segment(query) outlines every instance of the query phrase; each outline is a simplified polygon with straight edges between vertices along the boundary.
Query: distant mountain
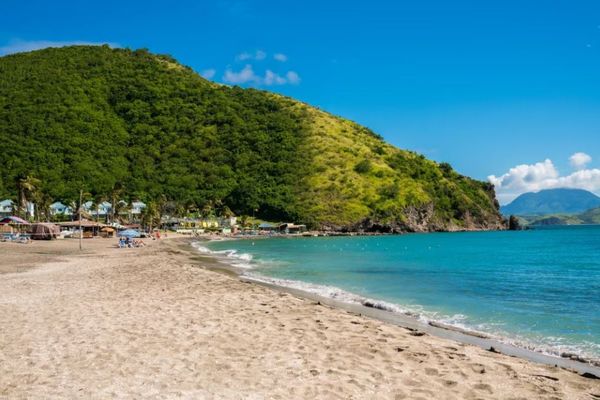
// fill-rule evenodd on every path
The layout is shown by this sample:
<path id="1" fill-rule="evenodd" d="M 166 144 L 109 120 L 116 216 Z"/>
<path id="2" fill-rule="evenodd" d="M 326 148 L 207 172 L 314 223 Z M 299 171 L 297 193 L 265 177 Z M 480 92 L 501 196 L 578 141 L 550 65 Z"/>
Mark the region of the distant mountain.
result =
<path id="1" fill-rule="evenodd" d="M 588 191 L 579 189 L 550 189 L 534 193 L 526 193 L 521 195 L 509 204 L 501 207 L 501 213 L 505 215 L 517 215 L 526 216 L 556 214 L 576 214 L 584 212 L 593 208 L 600 207 L 600 197 Z"/>

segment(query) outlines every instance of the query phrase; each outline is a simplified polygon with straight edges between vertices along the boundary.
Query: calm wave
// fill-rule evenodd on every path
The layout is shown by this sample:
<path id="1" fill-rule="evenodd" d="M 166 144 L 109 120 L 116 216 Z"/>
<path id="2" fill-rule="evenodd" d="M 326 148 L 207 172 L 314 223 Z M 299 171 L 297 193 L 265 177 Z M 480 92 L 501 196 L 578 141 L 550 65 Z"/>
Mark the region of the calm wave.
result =
<path id="1" fill-rule="evenodd" d="M 469 329 L 488 333 L 521 346 L 553 354 L 572 352 L 588 358 L 600 359 L 600 226 L 579 226 L 541 229 L 517 232 L 484 232 L 417 234 L 398 236 L 317 238 L 281 238 L 211 242 L 201 245 L 218 252 L 237 266 L 281 284 L 293 286 L 350 301 L 359 296 L 380 301 L 393 311 L 413 313 L 423 319 L 431 319 Z"/>

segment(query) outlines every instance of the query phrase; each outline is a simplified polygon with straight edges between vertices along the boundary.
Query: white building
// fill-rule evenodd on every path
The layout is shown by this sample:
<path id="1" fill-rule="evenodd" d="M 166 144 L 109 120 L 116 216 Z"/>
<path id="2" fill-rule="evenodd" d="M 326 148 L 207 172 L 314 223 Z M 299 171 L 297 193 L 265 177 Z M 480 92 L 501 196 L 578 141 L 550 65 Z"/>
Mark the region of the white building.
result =
<path id="1" fill-rule="evenodd" d="M 95 217 L 105 217 L 111 214 L 112 207 L 111 203 L 105 201 L 97 205 L 95 205 L 92 201 L 88 201 L 83 204 L 83 208 L 85 212 Z"/>
<path id="2" fill-rule="evenodd" d="M 11 199 L 8 199 L 0 201 L 0 216 L 4 217 L 12 215 L 12 212 L 14 203 Z"/>
<path id="3" fill-rule="evenodd" d="M 146 204 L 140 201 L 133 201 L 131 204 L 131 214 L 134 215 L 140 215 L 145 208 L 146 208 Z"/>
<path id="4" fill-rule="evenodd" d="M 60 202 L 55 202 L 50 205 L 50 212 L 52 216 L 62 214 L 66 216 L 70 216 L 74 213 L 73 212 L 72 208 Z"/>
<path id="5" fill-rule="evenodd" d="M 11 199 L 6 199 L 0 202 L 0 216 L 9 216 L 14 214 L 15 210 L 15 204 Z M 26 202 L 26 210 L 27 216 L 33 217 L 35 212 L 35 204 L 31 202 Z"/>

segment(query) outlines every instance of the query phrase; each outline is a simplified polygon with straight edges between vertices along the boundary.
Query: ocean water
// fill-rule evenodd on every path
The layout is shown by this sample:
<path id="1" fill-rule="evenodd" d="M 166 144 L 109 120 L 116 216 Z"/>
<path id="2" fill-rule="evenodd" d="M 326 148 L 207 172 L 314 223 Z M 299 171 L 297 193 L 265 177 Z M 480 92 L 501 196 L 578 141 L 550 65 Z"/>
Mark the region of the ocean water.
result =
<path id="1" fill-rule="evenodd" d="M 351 302 L 360 302 L 370 298 L 392 311 L 412 314 L 423 321 L 432 320 L 490 334 L 498 339 L 530 349 L 556 355 L 565 352 L 575 353 L 590 359 L 600 360 L 600 226 L 576 226 L 547 228 L 515 232 L 481 232 L 410 234 L 398 236 L 309 238 L 279 238 L 219 241 L 195 244 L 199 251 L 211 252 L 223 260 L 243 269 L 245 273 L 275 283 L 294 287 Z"/>

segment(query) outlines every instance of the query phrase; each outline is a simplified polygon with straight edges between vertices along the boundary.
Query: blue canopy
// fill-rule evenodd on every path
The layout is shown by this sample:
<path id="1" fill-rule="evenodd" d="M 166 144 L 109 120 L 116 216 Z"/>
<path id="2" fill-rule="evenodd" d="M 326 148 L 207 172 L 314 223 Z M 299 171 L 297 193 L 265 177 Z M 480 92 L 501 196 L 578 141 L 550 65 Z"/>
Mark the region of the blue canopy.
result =
<path id="1" fill-rule="evenodd" d="M 139 238 L 141 236 L 139 231 L 131 229 L 129 229 L 119 232 L 118 236 L 121 237 L 135 238 Z"/>

